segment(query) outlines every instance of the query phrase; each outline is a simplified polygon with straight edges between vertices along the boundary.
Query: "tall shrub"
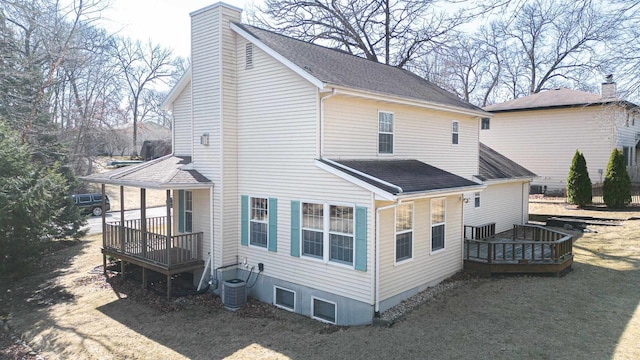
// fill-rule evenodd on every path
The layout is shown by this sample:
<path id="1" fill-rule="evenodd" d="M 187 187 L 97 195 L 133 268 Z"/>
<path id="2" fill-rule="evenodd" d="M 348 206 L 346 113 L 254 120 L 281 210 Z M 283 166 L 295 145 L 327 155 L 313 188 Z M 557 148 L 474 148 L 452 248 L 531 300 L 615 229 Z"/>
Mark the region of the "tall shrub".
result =
<path id="1" fill-rule="evenodd" d="M 610 157 L 607 167 L 603 187 L 603 196 L 606 206 L 612 208 L 620 208 L 628 205 L 631 201 L 631 182 L 626 167 L 624 155 L 620 150 L 614 149 Z"/>
<path id="2" fill-rule="evenodd" d="M 571 164 L 567 180 L 567 199 L 569 203 L 578 205 L 580 207 L 590 204 L 592 200 L 592 185 L 588 173 L 586 161 L 583 154 L 576 150 L 576 151 Z"/>

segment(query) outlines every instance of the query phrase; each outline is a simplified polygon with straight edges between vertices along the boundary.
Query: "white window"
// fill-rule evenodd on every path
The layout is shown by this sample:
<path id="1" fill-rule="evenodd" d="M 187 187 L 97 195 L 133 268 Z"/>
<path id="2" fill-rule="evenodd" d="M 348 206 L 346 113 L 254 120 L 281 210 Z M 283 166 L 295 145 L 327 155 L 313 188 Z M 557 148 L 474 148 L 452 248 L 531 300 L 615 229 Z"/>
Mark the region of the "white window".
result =
<path id="1" fill-rule="evenodd" d="M 395 208 L 395 239 L 396 243 L 395 258 L 396 262 L 408 260 L 412 258 L 413 240 L 413 203 L 406 203 L 400 205 Z"/>
<path id="2" fill-rule="evenodd" d="M 378 151 L 379 154 L 393 154 L 394 142 L 394 113 L 380 111 L 378 114 L 379 119 L 379 126 L 378 130 L 379 134 Z"/>
<path id="3" fill-rule="evenodd" d="M 489 130 L 490 128 L 490 118 L 482 118 L 481 121 L 481 130 Z"/>
<path id="4" fill-rule="evenodd" d="M 268 241 L 268 198 L 256 198 L 252 197 L 250 200 L 250 220 L 249 243 L 252 245 L 266 248 Z"/>
<path id="5" fill-rule="evenodd" d="M 291 311 L 295 311 L 296 295 L 295 291 L 276 286 L 274 286 L 274 305 L 280 308 Z"/>
<path id="6" fill-rule="evenodd" d="M 354 253 L 354 207 L 314 203 L 302 203 L 302 222 L 301 226 L 302 230 L 302 254 L 308 256 L 328 261 L 336 262 L 351 265 L 353 265 Z"/>
<path id="7" fill-rule="evenodd" d="M 446 248 L 445 247 L 445 232 L 446 210 L 446 198 L 442 198 L 438 199 L 431 199 L 431 252 Z"/>
<path id="8" fill-rule="evenodd" d="M 251 43 L 247 43 L 245 49 L 245 69 L 251 69 L 253 66 L 253 46 Z"/>
<path id="9" fill-rule="evenodd" d="M 452 121 L 452 144 L 458 144 L 459 142 L 459 122 L 457 121 Z"/>
<path id="10" fill-rule="evenodd" d="M 480 192 L 475 192 L 474 195 L 474 206 L 475 208 L 479 208 L 480 206 Z"/>
<path id="11" fill-rule="evenodd" d="M 625 161 L 626 166 L 632 166 L 633 164 L 633 147 L 629 146 L 624 146 L 623 149 L 623 154 Z"/>
<path id="12" fill-rule="evenodd" d="M 193 231 L 193 196 L 192 191 L 185 191 L 184 201 L 185 227 L 185 232 L 189 233 Z"/>
<path id="13" fill-rule="evenodd" d="M 314 297 L 311 297 L 312 303 L 312 317 L 323 322 L 331 323 L 332 324 L 336 324 L 337 318 L 337 303 L 329 301 Z"/>

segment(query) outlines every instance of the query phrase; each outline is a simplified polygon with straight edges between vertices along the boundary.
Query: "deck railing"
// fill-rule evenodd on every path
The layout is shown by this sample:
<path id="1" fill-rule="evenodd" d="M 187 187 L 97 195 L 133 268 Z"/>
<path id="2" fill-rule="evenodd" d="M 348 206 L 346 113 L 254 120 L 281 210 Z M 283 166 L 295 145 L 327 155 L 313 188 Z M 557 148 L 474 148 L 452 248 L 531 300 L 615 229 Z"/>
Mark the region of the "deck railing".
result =
<path id="1" fill-rule="evenodd" d="M 494 264 L 525 263 L 561 263 L 572 256 L 572 236 L 536 225 L 514 225 L 512 239 L 490 239 L 486 240 L 470 239 L 465 239 L 465 260 Z"/>
<path id="2" fill-rule="evenodd" d="M 464 225 L 464 233 L 465 239 L 482 240 L 490 237 L 495 235 L 495 227 L 496 225 L 494 221 L 493 223 L 489 223 L 482 225 L 476 226 L 468 225 Z"/>
<path id="3" fill-rule="evenodd" d="M 169 268 L 196 261 L 202 260 L 202 233 L 191 233 L 175 235 L 168 237 L 164 234 L 153 232 L 148 230 L 164 226 L 160 218 L 148 218 L 147 223 L 147 231 L 145 232 L 138 228 L 141 223 L 141 220 L 131 220 L 125 221 L 126 226 L 121 226 L 119 222 L 106 224 L 104 246 L 106 250 L 117 252 L 144 261 Z"/>

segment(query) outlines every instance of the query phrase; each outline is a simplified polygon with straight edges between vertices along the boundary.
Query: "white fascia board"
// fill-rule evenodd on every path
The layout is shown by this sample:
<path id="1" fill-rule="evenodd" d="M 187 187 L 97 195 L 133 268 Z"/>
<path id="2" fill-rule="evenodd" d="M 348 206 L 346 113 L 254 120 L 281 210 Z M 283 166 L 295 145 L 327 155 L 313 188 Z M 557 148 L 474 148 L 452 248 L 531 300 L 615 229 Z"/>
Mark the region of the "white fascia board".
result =
<path id="1" fill-rule="evenodd" d="M 405 98 L 389 95 L 360 90 L 356 90 L 335 85 L 327 84 L 327 86 L 330 86 L 336 89 L 336 93 L 348 96 L 359 97 L 372 100 L 389 102 L 393 103 L 418 107 L 426 109 L 451 112 L 469 116 L 492 118 L 494 114 L 480 110 L 476 110 L 466 109 L 454 106 L 431 102 Z"/>
<path id="2" fill-rule="evenodd" d="M 317 167 L 337 176 L 353 184 L 361 187 L 375 194 L 377 200 L 396 201 L 397 197 L 394 195 L 376 187 L 375 186 L 348 174 L 322 162 L 318 160 L 314 160 L 314 162 Z"/>
<path id="3" fill-rule="evenodd" d="M 192 69 L 190 65 L 189 67 L 169 93 L 160 105 L 160 109 L 167 111 L 171 110 L 173 103 L 186 87 L 190 81 L 192 74 Z"/>
<path id="4" fill-rule="evenodd" d="M 230 23 L 230 28 L 238 34 L 281 63 L 294 72 L 313 84 L 315 86 L 322 92 L 325 88 L 326 84 L 301 68 L 260 41 L 233 23 Z"/>
<path id="5" fill-rule="evenodd" d="M 487 185 L 482 185 L 480 184 L 476 186 L 468 186 L 453 188 L 444 189 L 440 189 L 429 191 L 414 193 L 405 194 L 398 196 L 398 199 L 405 201 L 422 198 L 430 198 L 438 196 L 446 196 L 457 195 L 472 192 L 476 192 L 481 191 L 487 187 Z"/>
<path id="6" fill-rule="evenodd" d="M 324 158 L 323 157 L 322 161 L 327 162 L 341 168 L 354 173 L 363 177 L 365 177 L 384 185 L 394 188 L 398 189 L 398 193 L 402 193 L 403 189 L 400 187 L 396 185 L 375 177 L 365 173 L 349 167 L 334 161 Z"/>
<path id="7" fill-rule="evenodd" d="M 133 181 L 123 181 L 115 179 L 89 179 L 79 178 L 82 180 L 92 183 L 111 185 L 129 187 L 151 189 L 161 190 L 174 189 L 207 189 L 213 186 L 213 183 L 204 184 L 182 183 L 163 184 L 155 182 Z"/>
<path id="8" fill-rule="evenodd" d="M 483 181 L 478 179 L 475 176 L 473 180 L 478 181 L 488 185 L 504 184 L 508 183 L 525 182 L 529 182 L 539 177 L 537 176 L 533 177 L 522 177 L 503 179 L 499 179 L 487 180 Z"/>

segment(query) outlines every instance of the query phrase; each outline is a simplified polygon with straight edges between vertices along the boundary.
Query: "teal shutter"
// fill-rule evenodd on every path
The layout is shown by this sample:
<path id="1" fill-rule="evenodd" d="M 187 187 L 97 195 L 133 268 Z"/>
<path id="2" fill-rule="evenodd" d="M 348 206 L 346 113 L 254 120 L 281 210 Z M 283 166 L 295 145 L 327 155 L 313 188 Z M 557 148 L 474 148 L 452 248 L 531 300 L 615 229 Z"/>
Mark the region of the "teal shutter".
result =
<path id="1" fill-rule="evenodd" d="M 269 231 L 268 236 L 268 250 L 273 252 L 277 252 L 277 198 L 269 198 L 268 211 L 268 227 Z"/>
<path id="2" fill-rule="evenodd" d="M 178 231 L 182 233 L 185 231 L 185 216 L 184 195 L 184 190 L 179 190 L 178 193 L 178 200 L 177 198 L 178 204 Z"/>
<path id="3" fill-rule="evenodd" d="M 355 220 L 355 261 L 354 266 L 356 270 L 366 271 L 367 265 L 367 207 L 356 207 Z"/>
<path id="4" fill-rule="evenodd" d="M 291 201 L 291 237 L 290 252 L 291 256 L 300 257 L 300 201 Z"/>
<path id="5" fill-rule="evenodd" d="M 249 232 L 249 197 L 246 195 L 242 195 L 241 198 L 241 245 L 248 246 L 249 235 L 248 230 Z"/>

